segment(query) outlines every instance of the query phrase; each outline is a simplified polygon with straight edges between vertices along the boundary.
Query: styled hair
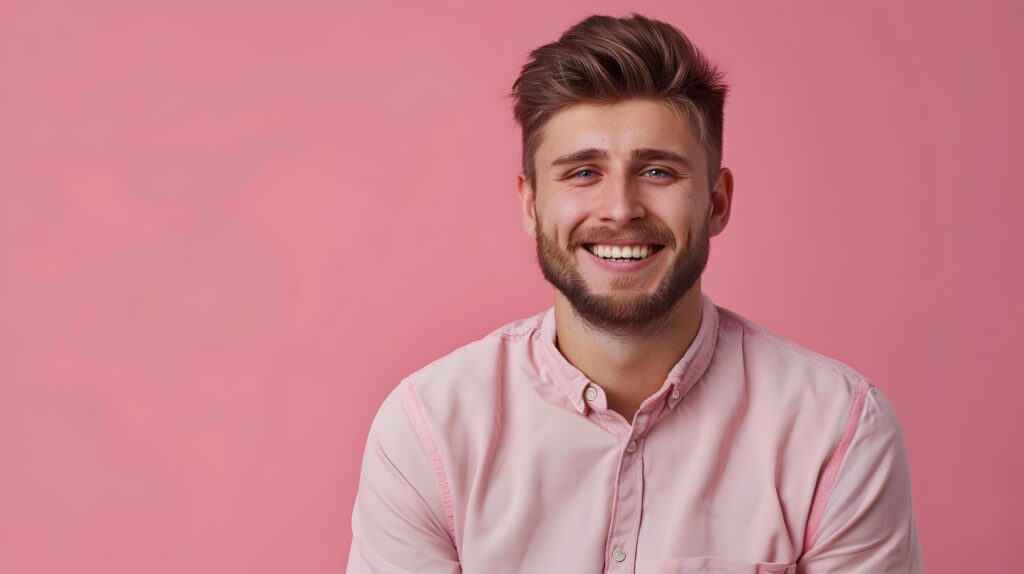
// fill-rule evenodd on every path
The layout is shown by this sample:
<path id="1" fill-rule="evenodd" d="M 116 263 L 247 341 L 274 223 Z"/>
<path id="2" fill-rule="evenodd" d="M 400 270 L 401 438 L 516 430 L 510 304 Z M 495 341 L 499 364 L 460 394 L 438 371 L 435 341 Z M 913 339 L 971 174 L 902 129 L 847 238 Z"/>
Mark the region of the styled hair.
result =
<path id="1" fill-rule="evenodd" d="M 532 189 L 536 190 L 536 170 L 534 158 L 541 141 L 541 131 L 546 122 L 555 114 L 577 103 L 610 103 L 633 98 L 648 98 L 664 100 L 685 111 L 696 128 L 698 138 L 705 149 L 708 162 L 709 185 L 713 185 L 721 164 L 723 133 L 723 109 L 728 86 L 723 80 L 723 73 L 698 50 L 683 33 L 670 24 L 634 13 L 628 18 L 593 15 L 571 27 L 558 40 L 533 50 L 513 85 L 514 115 L 522 130 L 522 170 Z"/>

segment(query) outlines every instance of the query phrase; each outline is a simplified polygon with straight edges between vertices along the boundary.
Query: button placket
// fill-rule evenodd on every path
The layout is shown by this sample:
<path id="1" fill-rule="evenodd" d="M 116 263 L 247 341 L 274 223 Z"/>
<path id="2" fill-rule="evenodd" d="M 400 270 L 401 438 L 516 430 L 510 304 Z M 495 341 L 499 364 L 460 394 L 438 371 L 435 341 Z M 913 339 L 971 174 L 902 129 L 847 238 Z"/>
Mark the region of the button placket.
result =
<path id="1" fill-rule="evenodd" d="M 607 555 L 610 559 L 606 563 L 605 572 L 634 572 L 636 563 L 635 554 L 643 504 L 643 462 L 642 458 L 643 438 L 635 438 L 626 443 L 621 458 L 616 501 L 608 538 Z"/>

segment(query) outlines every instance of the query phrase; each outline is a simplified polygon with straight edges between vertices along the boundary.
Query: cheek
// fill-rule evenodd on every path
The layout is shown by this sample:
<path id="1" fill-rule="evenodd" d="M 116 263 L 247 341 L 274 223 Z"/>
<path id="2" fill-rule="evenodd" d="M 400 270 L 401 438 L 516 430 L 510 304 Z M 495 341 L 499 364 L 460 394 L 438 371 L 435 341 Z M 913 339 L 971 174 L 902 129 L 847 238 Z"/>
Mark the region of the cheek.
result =
<path id="1" fill-rule="evenodd" d="M 567 245 L 570 236 L 586 219 L 586 208 L 572 202 L 562 202 L 551 202 L 541 212 L 538 205 L 538 214 L 542 228 L 547 235 L 556 239 L 559 245 Z"/>
<path id="2" fill-rule="evenodd" d="M 686 245 L 692 240 L 691 236 L 697 233 L 707 216 L 705 210 L 709 209 L 709 205 L 705 205 L 691 197 L 681 196 L 653 203 L 650 215 L 655 217 L 660 224 L 664 225 L 675 235 L 680 246 Z"/>

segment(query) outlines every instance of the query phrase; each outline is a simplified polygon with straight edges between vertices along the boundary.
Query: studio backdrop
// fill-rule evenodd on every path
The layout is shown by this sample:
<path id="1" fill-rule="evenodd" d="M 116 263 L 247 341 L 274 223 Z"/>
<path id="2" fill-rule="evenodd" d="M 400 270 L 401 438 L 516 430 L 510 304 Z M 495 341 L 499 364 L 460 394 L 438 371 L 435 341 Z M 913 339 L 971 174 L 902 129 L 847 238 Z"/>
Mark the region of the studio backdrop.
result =
<path id="1" fill-rule="evenodd" d="M 915 511 L 928 572 L 1010 572 L 1018 568 L 1023 390 L 1018 366 L 1023 312 L 1021 153 L 1024 149 L 1022 5 L 1012 2 L 713 2 L 645 1 L 387 2 L 321 1 L 261 2 L 0 0 L 0 573 L 178 573 L 341 572 L 348 557 L 351 512 L 366 433 L 379 404 L 406 374 L 503 324 L 551 306 L 551 288 L 540 275 L 532 242 L 522 230 L 515 189 L 521 150 L 507 95 L 527 53 L 589 14 L 642 14 L 675 24 L 727 72 L 724 162 L 736 176 L 730 226 L 713 241 L 703 288 L 715 302 L 864 372 L 886 394 L 900 419 L 910 456 Z"/>

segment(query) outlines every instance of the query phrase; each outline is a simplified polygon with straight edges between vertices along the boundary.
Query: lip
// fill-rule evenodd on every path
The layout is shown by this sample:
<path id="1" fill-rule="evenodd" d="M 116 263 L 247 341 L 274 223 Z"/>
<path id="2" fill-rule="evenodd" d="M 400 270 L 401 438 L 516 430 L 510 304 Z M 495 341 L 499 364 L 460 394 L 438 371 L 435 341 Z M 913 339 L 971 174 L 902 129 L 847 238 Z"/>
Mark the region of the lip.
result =
<path id="1" fill-rule="evenodd" d="M 623 246 L 628 245 L 659 245 L 659 244 L 641 240 L 631 239 L 612 239 L 610 240 L 604 240 L 588 242 L 588 244 L 615 245 Z"/>
<path id="2" fill-rule="evenodd" d="M 630 260 L 619 262 L 604 259 L 596 255 L 586 248 L 582 246 L 578 248 L 587 254 L 600 268 L 614 272 L 632 272 L 641 270 L 653 264 L 653 262 L 659 258 L 666 249 L 663 247 L 654 253 L 649 255 L 645 259 Z M 612 244 L 612 242 L 601 242 L 604 244 Z"/>

